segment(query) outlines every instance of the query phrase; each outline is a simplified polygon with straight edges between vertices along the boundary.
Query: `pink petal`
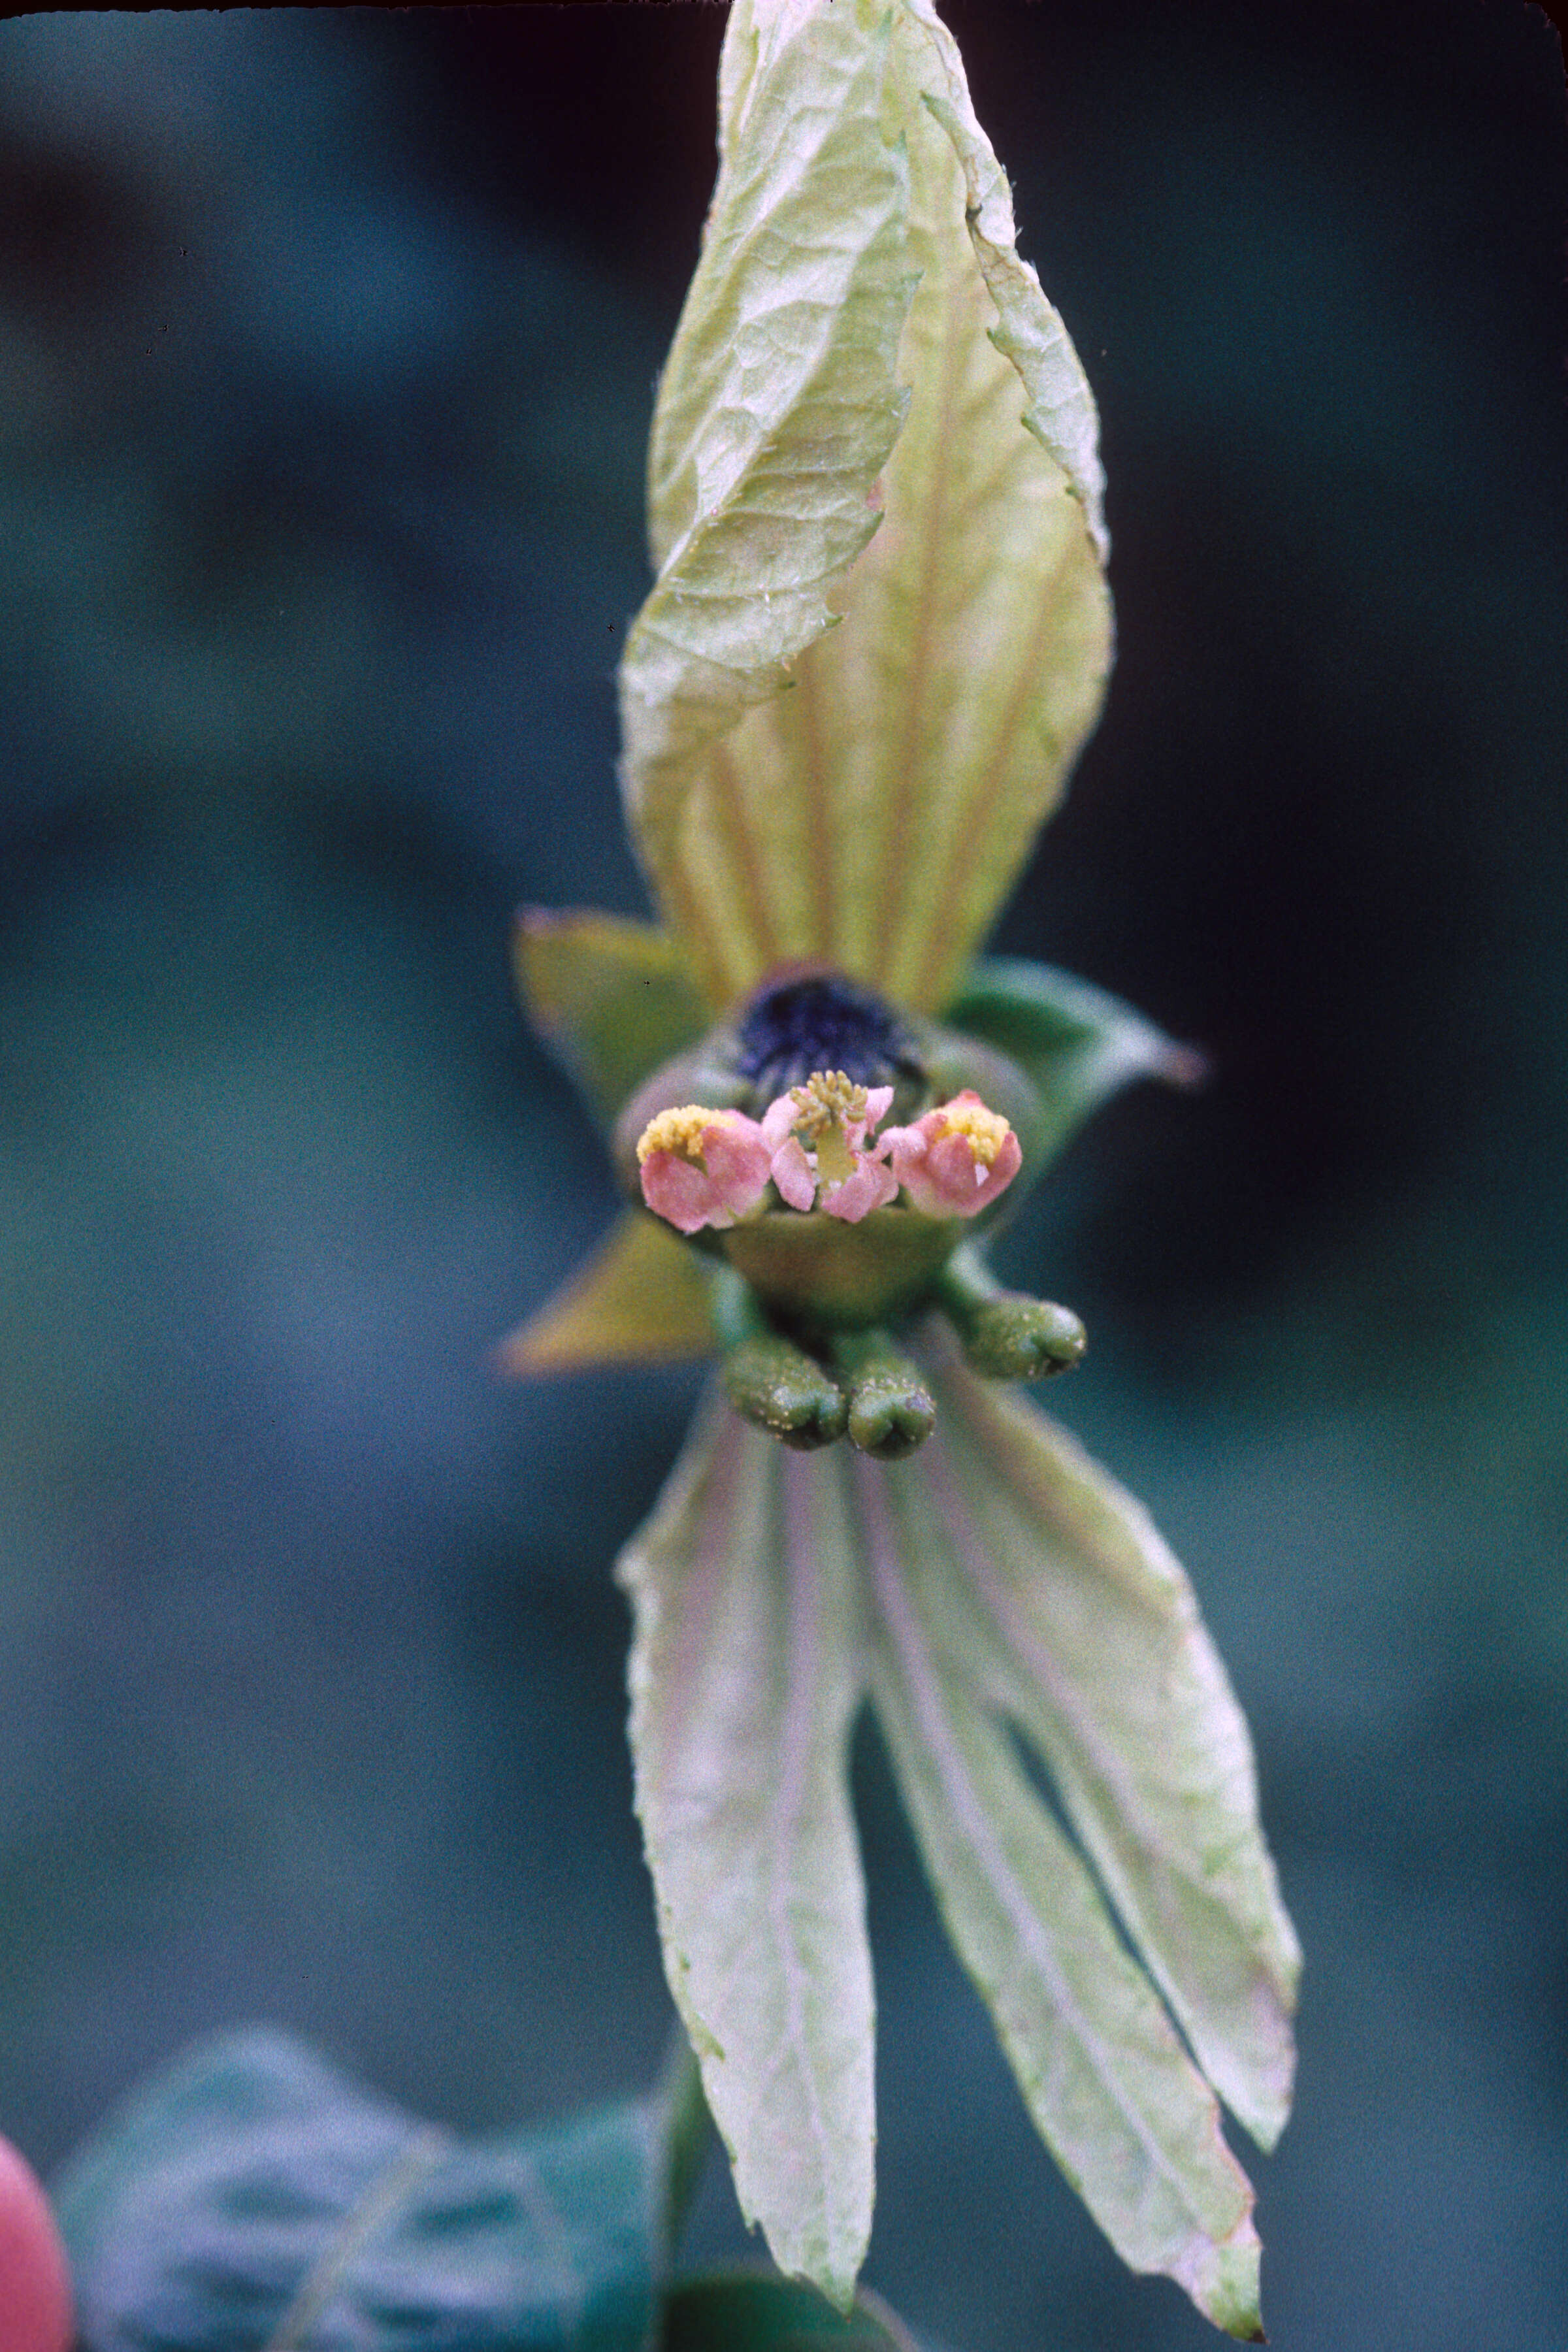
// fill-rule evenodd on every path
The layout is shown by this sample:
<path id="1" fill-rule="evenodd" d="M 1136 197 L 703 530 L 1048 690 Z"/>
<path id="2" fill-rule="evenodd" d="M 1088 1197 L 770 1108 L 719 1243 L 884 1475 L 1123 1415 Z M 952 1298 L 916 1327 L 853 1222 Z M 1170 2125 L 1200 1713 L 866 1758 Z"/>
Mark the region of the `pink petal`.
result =
<path id="1" fill-rule="evenodd" d="M 823 1195 L 822 1206 L 826 1213 L 849 1223 L 858 1223 L 870 1212 L 889 1203 L 896 1196 L 899 1182 L 891 1169 L 879 1160 L 861 1157 L 852 1175 Z"/>
<path id="2" fill-rule="evenodd" d="M 893 1170 L 916 1211 L 931 1217 L 973 1217 L 994 1199 L 1017 1174 L 1022 1156 L 1016 1136 L 1009 1130 L 989 1168 L 980 1160 L 969 1138 L 961 1132 L 931 1135 L 943 1123 L 941 1111 L 929 1113 L 897 1139 L 892 1154 Z"/>
<path id="3" fill-rule="evenodd" d="M 926 1119 L 910 1127 L 889 1129 L 881 1140 L 897 1182 L 909 1192 L 912 1204 L 923 1213 L 941 1213 L 929 1208 L 921 1196 L 924 1189 L 924 1164 L 929 1146 L 929 1137 L 925 1128 L 932 1116 L 927 1113 Z"/>
<path id="4" fill-rule="evenodd" d="M 650 1210 L 688 1235 L 708 1226 L 722 1229 L 733 1223 L 710 1174 L 677 1152 L 655 1150 L 642 1161 L 640 1174 L 644 1200 Z"/>
<path id="5" fill-rule="evenodd" d="M 782 1196 L 790 1207 L 802 1212 L 811 1210 L 816 1193 L 816 1180 L 799 1139 L 792 1135 L 773 1155 L 771 1167 L 772 1176 Z"/>
<path id="6" fill-rule="evenodd" d="M 998 1150 L 994 1160 L 976 1189 L 972 1207 L 960 1213 L 973 1214 L 985 1206 L 1011 1182 L 1021 1168 L 1022 1151 L 1016 1134 L 1010 1130 Z M 976 1175 L 982 1173 L 977 1165 Z"/>
<path id="7" fill-rule="evenodd" d="M 979 1193 L 984 1175 L 969 1137 L 954 1132 L 932 1141 L 924 1163 L 924 1181 L 944 1202 L 946 1213 L 965 1216 L 974 1213 L 980 1205 Z"/>
<path id="8" fill-rule="evenodd" d="M 725 1223 L 745 1215 L 758 1204 L 769 1181 L 773 1153 L 760 1127 L 740 1113 L 703 1129 L 701 1140 L 703 1159 L 718 1199 L 727 1213 Z"/>
<path id="9" fill-rule="evenodd" d="M 765 1140 L 776 1150 L 792 1133 L 797 1114 L 797 1107 L 787 1091 L 770 1104 L 761 1123 L 761 1131 Z"/>

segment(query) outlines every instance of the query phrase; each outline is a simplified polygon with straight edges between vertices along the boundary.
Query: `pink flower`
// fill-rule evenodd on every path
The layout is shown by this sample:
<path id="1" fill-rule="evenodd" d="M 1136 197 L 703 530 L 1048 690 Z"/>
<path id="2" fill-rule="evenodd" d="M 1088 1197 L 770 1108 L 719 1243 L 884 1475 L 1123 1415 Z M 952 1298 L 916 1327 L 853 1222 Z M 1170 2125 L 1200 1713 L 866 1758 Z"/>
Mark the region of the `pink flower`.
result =
<path id="1" fill-rule="evenodd" d="M 688 1236 L 705 1227 L 722 1230 L 757 1211 L 769 1182 L 773 1150 L 758 1123 L 737 1111 L 688 1105 L 659 1113 L 644 1130 L 637 1147 L 642 1192 L 647 1207 Z"/>
<path id="2" fill-rule="evenodd" d="M 771 1174 L 787 1205 L 808 1212 L 818 1200 L 825 1213 L 853 1223 L 896 1197 L 898 1181 L 885 1163 L 885 1141 L 867 1148 L 868 1139 L 892 1103 L 892 1087 L 866 1088 L 852 1084 L 843 1072 L 819 1072 L 768 1106 L 760 1131 L 773 1150 Z"/>
<path id="3" fill-rule="evenodd" d="M 971 1217 L 990 1203 L 1017 1174 L 1023 1158 L 1017 1138 L 1006 1120 L 987 1108 L 975 1092 L 967 1088 L 947 1103 L 926 1113 L 910 1128 L 889 1129 L 881 1141 L 889 1155 L 892 1171 L 916 1210 L 931 1218 Z"/>

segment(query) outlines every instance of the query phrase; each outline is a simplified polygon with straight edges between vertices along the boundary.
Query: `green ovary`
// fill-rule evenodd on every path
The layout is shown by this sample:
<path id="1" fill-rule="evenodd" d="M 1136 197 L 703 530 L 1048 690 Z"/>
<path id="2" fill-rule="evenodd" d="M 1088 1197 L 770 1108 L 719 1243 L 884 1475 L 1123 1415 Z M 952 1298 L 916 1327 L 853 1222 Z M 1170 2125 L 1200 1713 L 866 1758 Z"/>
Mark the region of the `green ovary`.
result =
<path id="1" fill-rule="evenodd" d="M 961 1221 L 934 1221 L 897 1205 L 874 1211 L 856 1225 L 816 1213 L 805 1216 L 789 1210 L 770 1211 L 713 1236 L 729 1262 L 773 1312 L 786 1322 L 826 1330 L 861 1329 L 917 1305 L 963 1236 Z"/>

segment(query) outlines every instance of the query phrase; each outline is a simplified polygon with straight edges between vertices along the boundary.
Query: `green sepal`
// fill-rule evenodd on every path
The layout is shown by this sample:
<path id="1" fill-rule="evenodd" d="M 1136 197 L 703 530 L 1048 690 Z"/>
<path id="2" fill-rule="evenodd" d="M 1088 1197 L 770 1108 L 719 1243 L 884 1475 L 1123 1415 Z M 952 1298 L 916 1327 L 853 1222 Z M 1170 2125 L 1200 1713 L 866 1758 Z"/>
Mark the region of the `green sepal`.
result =
<path id="1" fill-rule="evenodd" d="M 695 2092 L 686 2065 L 676 2065 L 652 2100 L 601 2110 L 562 2124 L 467 2142 L 405 2113 L 284 2032 L 255 2028 L 195 2048 L 142 2088 L 71 2161 L 57 2189 L 57 2209 L 71 2262 L 81 2343 L 98 2352 L 160 2345 L 188 2352 L 271 2352 L 351 2342 L 362 2352 L 405 2352 L 410 2343 L 482 2343 L 499 2352 L 642 2352 L 656 2318 L 658 2286 L 691 2169 Z"/>
<path id="2" fill-rule="evenodd" d="M 648 1365 L 697 1359 L 711 1354 L 719 1344 L 710 1312 L 710 1276 L 702 1261 L 673 1230 L 642 1209 L 625 1211 L 594 1255 L 496 1349 L 496 1368 L 511 1378 L 536 1378 L 616 1365 Z"/>
<path id="3" fill-rule="evenodd" d="M 517 984 L 531 1026 L 566 1068 L 600 1129 L 608 1137 L 622 1106 L 650 1072 L 693 1044 L 708 1027 L 712 1014 L 691 980 L 675 940 L 658 926 L 593 911 L 525 908 L 515 919 L 512 958 Z"/>
<path id="4" fill-rule="evenodd" d="M 1173 1041 L 1121 999 L 1063 971 L 1024 959 L 984 958 L 973 964 L 959 992 L 944 1009 L 944 1023 L 1008 1055 L 1031 1080 L 1038 1104 L 1027 1129 L 1016 1118 L 1030 1182 L 1045 1171 L 1085 1120 L 1118 1090 L 1140 1077 L 1154 1077 L 1180 1087 L 1201 1083 L 1206 1069 L 1202 1055 Z"/>

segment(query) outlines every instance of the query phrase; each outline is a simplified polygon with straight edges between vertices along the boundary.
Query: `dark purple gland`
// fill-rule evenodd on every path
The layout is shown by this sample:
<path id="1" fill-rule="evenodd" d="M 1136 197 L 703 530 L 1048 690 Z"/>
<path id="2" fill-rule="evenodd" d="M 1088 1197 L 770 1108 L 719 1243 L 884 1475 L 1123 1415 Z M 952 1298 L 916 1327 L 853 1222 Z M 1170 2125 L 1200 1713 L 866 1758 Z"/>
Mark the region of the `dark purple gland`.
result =
<path id="1" fill-rule="evenodd" d="M 763 984 L 745 1006 L 737 1027 L 738 1069 L 763 1106 L 821 1071 L 841 1071 L 854 1083 L 868 1088 L 889 1085 L 910 1091 L 925 1087 L 926 1067 L 913 1034 L 877 994 L 833 972 L 808 972 Z"/>

